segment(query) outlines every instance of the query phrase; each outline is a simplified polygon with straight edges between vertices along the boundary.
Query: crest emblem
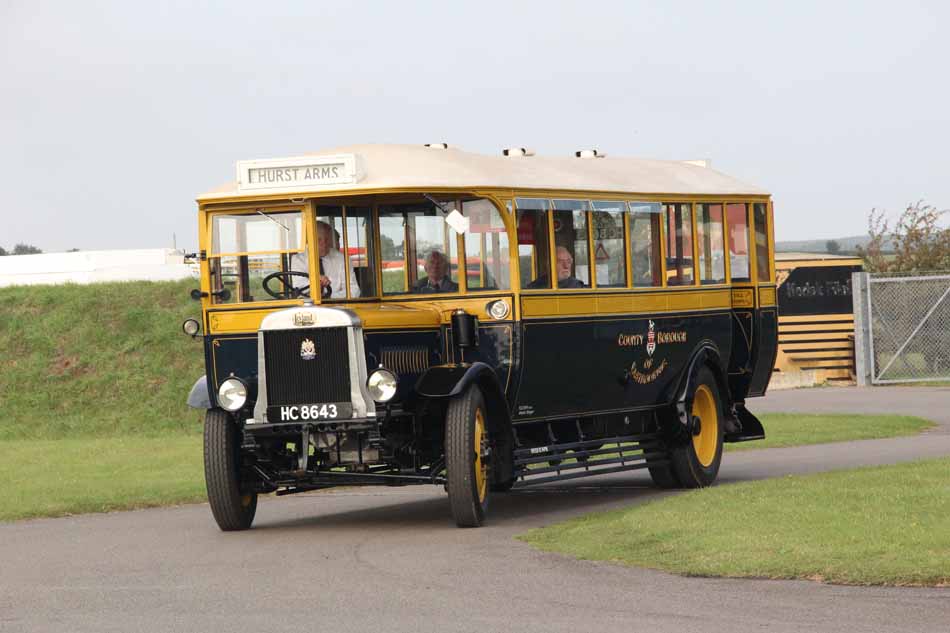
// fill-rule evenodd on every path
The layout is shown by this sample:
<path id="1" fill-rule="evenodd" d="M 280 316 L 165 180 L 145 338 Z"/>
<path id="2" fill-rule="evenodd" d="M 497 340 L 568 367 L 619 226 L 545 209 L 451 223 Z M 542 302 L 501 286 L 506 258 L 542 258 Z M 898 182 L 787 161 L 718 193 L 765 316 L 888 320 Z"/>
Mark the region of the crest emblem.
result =
<path id="1" fill-rule="evenodd" d="M 304 339 L 301 345 L 300 352 L 300 356 L 302 360 L 313 360 L 316 356 L 316 350 L 315 345 L 313 341 L 309 339 Z"/>
<path id="2" fill-rule="evenodd" d="M 651 358 L 656 348 L 656 342 L 655 325 L 653 321 L 649 319 L 649 323 L 647 337 L 646 350 Z"/>

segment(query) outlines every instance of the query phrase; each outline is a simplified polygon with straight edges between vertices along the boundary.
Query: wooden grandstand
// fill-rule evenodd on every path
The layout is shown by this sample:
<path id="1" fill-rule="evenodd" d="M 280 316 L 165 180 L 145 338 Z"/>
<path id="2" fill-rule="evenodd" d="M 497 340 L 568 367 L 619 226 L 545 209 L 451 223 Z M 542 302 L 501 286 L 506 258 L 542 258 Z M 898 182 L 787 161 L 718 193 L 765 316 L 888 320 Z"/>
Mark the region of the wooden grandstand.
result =
<path id="1" fill-rule="evenodd" d="M 779 345 L 773 382 L 793 384 L 851 383 L 855 378 L 854 320 L 850 282 L 851 273 L 862 269 L 862 259 L 827 255 L 778 253 L 776 257 L 779 311 Z"/>

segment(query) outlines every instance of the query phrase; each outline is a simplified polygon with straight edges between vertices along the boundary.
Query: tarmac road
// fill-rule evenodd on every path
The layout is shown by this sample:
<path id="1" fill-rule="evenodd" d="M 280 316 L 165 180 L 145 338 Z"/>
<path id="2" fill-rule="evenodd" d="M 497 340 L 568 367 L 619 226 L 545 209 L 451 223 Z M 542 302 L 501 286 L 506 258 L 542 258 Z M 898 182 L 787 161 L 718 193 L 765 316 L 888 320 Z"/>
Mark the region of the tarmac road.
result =
<path id="1" fill-rule="evenodd" d="M 0 631 L 142 632 L 173 631 L 379 631 L 383 632 L 608 631 L 734 632 L 755 631 L 950 631 L 950 589 L 857 588 L 796 581 L 723 580 L 679 577 L 659 572 L 584 561 L 538 552 L 512 537 L 526 530 L 585 512 L 632 504 L 663 494 L 651 489 L 646 473 L 633 472 L 494 496 L 486 528 L 461 530 L 452 525 L 444 493 L 435 488 L 341 490 L 262 501 L 253 531 L 225 534 L 218 531 L 206 505 L 0 524 Z M 867 389 L 819 389 L 779 392 L 749 403 L 753 411 L 870 412 L 890 411 L 929 417 L 941 425 L 919 437 L 737 453 L 725 457 L 720 480 L 729 482 L 950 454 L 950 389 L 900 387 Z"/>

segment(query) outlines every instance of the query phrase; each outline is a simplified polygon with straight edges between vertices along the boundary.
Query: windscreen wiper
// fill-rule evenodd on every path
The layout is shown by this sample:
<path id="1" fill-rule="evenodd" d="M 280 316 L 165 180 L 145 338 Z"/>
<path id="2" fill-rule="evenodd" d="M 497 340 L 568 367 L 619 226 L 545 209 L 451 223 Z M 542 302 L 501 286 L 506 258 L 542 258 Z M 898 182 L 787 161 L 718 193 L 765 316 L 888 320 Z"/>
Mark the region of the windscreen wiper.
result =
<path id="1" fill-rule="evenodd" d="M 274 218 L 260 209 L 256 209 L 255 212 L 261 215 L 275 223 L 286 231 L 290 231 L 289 227 L 284 225 Z"/>

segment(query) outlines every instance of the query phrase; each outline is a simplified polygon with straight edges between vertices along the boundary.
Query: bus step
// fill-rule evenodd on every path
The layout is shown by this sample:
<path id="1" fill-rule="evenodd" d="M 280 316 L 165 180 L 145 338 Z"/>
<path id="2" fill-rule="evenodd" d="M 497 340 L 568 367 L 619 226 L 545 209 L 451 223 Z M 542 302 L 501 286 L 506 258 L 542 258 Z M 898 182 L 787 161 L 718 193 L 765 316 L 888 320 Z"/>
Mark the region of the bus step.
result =
<path id="1" fill-rule="evenodd" d="M 741 404 L 734 406 L 739 423 L 739 430 L 724 435 L 724 442 L 740 442 L 758 440 L 765 438 L 764 428 L 759 420 Z"/>

